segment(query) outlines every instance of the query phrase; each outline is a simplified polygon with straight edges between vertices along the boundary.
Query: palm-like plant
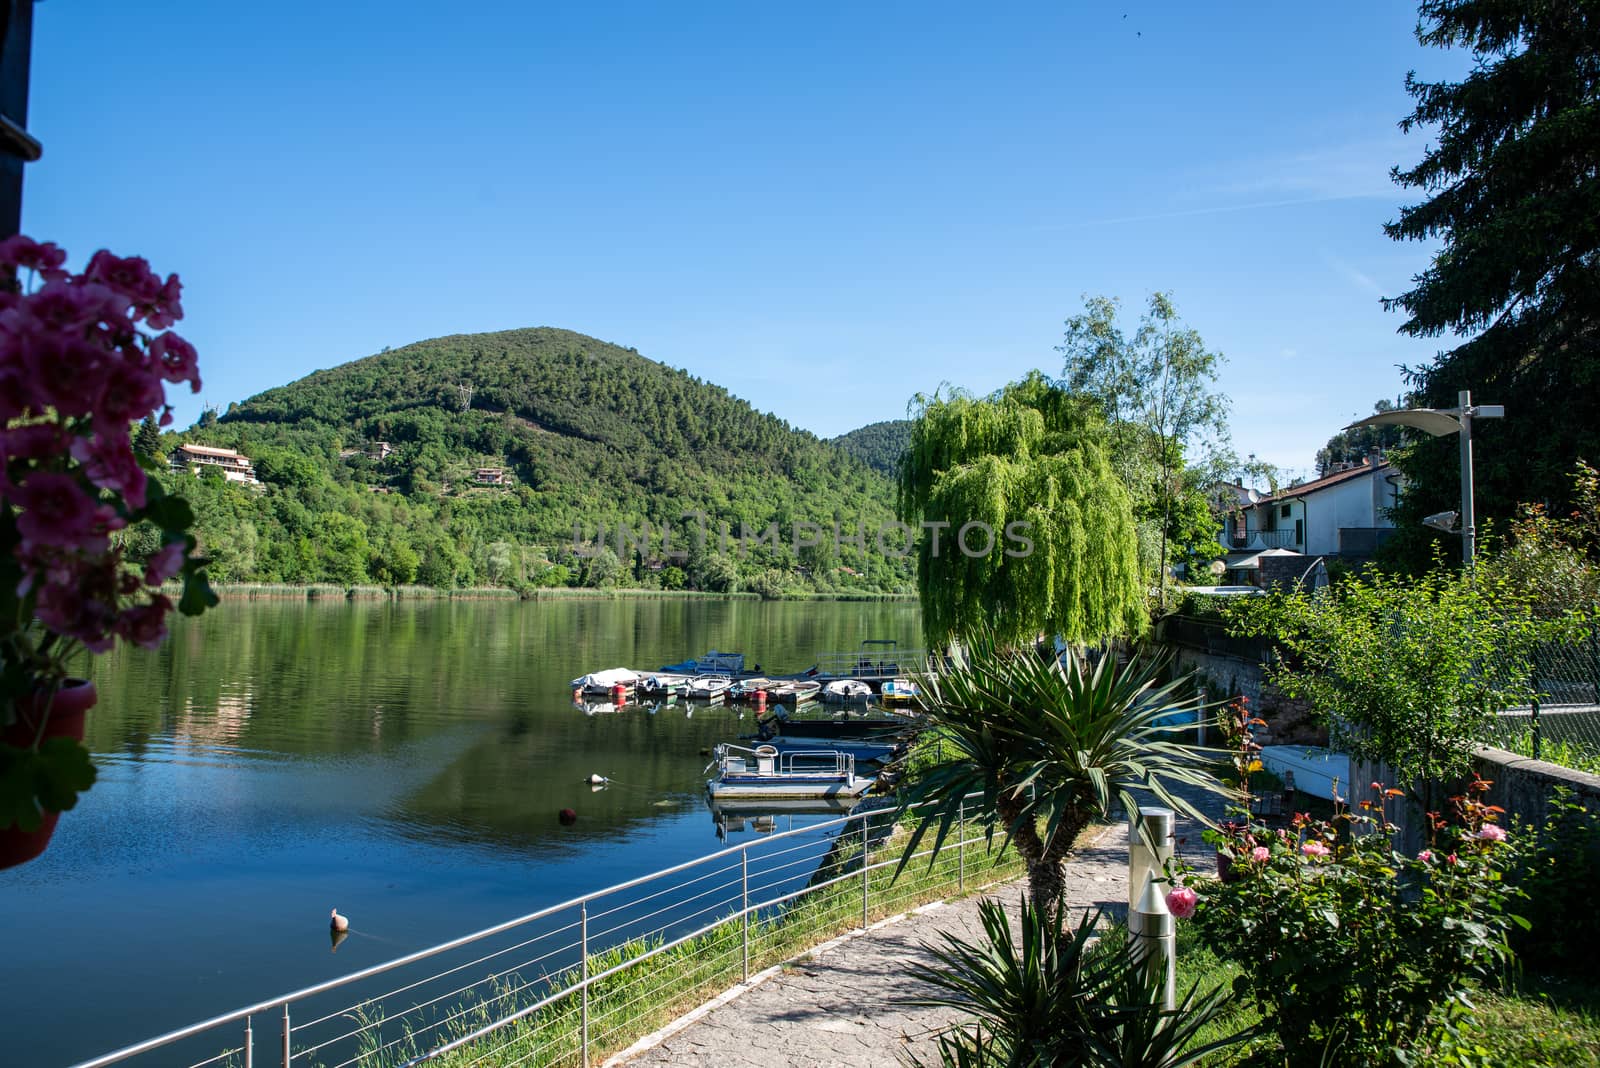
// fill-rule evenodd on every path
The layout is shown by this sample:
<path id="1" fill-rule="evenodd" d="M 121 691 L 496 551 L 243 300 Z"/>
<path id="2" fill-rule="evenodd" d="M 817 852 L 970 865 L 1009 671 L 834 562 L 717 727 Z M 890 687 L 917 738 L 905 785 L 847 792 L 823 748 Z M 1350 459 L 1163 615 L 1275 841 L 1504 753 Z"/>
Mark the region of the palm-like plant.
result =
<path id="1" fill-rule="evenodd" d="M 935 855 L 964 812 L 983 820 L 990 841 L 998 828 L 1007 833 L 1027 866 L 1030 896 L 1049 916 L 1059 905 L 1066 861 L 1077 836 L 1092 821 L 1107 816 L 1115 800 L 1130 812 L 1137 810 L 1134 789 L 1145 789 L 1176 810 L 1202 819 L 1200 811 L 1170 788 L 1184 783 L 1223 793 L 1226 789 L 1210 770 L 1220 754 L 1173 740 L 1170 724 L 1183 713 L 1205 709 L 1204 698 L 1191 693 L 1184 680 L 1160 684 L 1161 659 L 1139 659 L 1122 666 L 1109 654 L 1091 666 L 1076 651 L 1054 660 L 1005 648 L 988 633 L 969 636 L 947 669 L 921 677 L 922 702 L 941 740 L 945 759 L 902 790 L 902 805 L 918 812 L 902 868 L 928 830 L 935 829 Z"/>
<path id="2" fill-rule="evenodd" d="M 986 939 L 978 944 L 945 934 L 943 946 L 927 946 L 937 963 L 912 966 L 912 973 L 940 991 L 934 996 L 912 999 L 914 1004 L 953 1008 L 977 1017 L 975 1025 L 953 1029 L 938 1038 L 940 1068 L 1184 1068 L 1251 1036 L 1248 1028 L 1207 1041 L 1204 1033 L 1232 1010 L 1229 988 L 1219 985 L 1204 993 L 1197 982 L 1172 1011 L 1161 1006 L 1166 976 L 1131 959 L 1121 940 L 1097 938 L 1098 914 L 1085 915 L 1075 927 L 1067 927 L 1059 910 L 1050 917 L 1024 899 L 1016 933 L 998 901 L 980 903 L 980 919 Z"/>

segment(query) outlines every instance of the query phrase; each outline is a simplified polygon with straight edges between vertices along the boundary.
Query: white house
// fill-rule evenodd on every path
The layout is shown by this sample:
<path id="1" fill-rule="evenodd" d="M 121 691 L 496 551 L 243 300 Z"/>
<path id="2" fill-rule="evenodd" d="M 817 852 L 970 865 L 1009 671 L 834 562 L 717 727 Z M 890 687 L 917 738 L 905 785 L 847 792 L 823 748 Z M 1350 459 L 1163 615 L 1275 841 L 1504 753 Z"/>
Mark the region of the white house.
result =
<path id="1" fill-rule="evenodd" d="M 1313 481 L 1287 488 L 1248 504 L 1241 500 L 1225 533 L 1224 545 L 1234 551 L 1229 556 L 1268 549 L 1286 549 L 1311 556 L 1363 559 L 1372 556 L 1394 527 L 1385 512 L 1396 505 L 1402 481 L 1401 473 L 1376 453 Z"/>
<path id="2" fill-rule="evenodd" d="M 255 475 L 253 465 L 250 458 L 234 450 L 190 444 L 183 444 L 174 449 L 170 457 L 170 465 L 173 472 L 191 471 L 198 475 L 205 467 L 216 467 L 220 469 L 225 480 L 252 486 L 260 485 Z"/>

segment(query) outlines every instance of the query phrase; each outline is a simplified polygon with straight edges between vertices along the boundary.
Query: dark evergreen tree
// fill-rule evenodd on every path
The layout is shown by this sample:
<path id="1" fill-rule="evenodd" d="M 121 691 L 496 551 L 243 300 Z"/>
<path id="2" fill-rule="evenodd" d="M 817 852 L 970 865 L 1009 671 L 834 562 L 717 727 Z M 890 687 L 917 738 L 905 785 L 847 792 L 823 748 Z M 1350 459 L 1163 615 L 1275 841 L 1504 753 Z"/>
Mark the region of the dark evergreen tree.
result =
<path id="1" fill-rule="evenodd" d="M 1509 519 L 1519 501 L 1544 502 L 1556 513 L 1570 507 L 1570 472 L 1576 459 L 1600 457 L 1600 126 L 1600 4 L 1587 0 L 1428 0 L 1421 5 L 1418 39 L 1429 46 L 1469 48 L 1477 63 L 1460 82 L 1429 83 L 1408 75 L 1407 86 L 1417 105 L 1401 129 L 1427 128 L 1435 140 L 1417 166 L 1393 170 L 1395 181 L 1429 195 L 1385 228 L 1396 240 L 1439 240 L 1441 248 L 1410 290 L 1385 303 L 1408 314 L 1400 331 L 1413 336 L 1468 335 L 1468 340 L 1407 373 L 1415 404 L 1432 407 L 1454 407 L 1459 390 L 1471 389 L 1474 402 L 1505 404 L 1507 418 L 1476 424 L 1477 498 L 1479 519 Z M 1447 437 L 1418 442 L 1400 461 L 1411 485 L 1399 511 L 1395 553 L 1414 564 L 1425 562 L 1430 540 L 1416 522 L 1423 514 L 1458 507 L 1457 442 Z"/>
<path id="2" fill-rule="evenodd" d="M 142 420 L 134 438 L 134 448 L 139 455 L 152 459 L 160 459 L 162 450 L 160 431 L 154 415 L 148 415 Z"/>

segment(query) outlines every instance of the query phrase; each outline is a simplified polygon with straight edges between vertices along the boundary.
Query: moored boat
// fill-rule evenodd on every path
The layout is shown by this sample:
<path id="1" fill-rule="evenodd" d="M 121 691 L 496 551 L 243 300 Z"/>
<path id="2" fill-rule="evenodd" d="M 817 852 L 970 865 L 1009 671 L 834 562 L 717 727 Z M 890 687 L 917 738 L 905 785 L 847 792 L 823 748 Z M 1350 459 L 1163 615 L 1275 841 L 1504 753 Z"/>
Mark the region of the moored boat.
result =
<path id="1" fill-rule="evenodd" d="M 587 694 L 611 694 L 619 684 L 627 691 L 633 690 L 639 681 L 638 673 L 626 668 L 613 668 L 588 674 L 572 681 L 571 685 L 574 690 L 579 690 Z"/>
<path id="2" fill-rule="evenodd" d="M 817 714 L 806 714 L 777 706 L 770 715 L 758 720 L 759 736 L 764 740 L 779 735 L 795 738 L 831 739 L 846 738 L 878 738 L 910 733 L 918 728 L 920 721 L 916 718 L 885 709 L 856 712 L 848 708 L 834 710 L 816 709 Z"/>
<path id="3" fill-rule="evenodd" d="M 736 675 L 743 673 L 745 658 L 743 654 L 719 652 L 714 649 L 702 656 L 671 665 L 664 665 L 660 670 L 664 672 L 683 673 L 691 676 L 710 673 Z"/>
<path id="4" fill-rule="evenodd" d="M 868 700 L 873 694 L 871 687 L 866 683 L 853 679 L 842 679 L 826 683 L 821 690 L 821 700 L 826 703 L 845 703 Z"/>
<path id="5" fill-rule="evenodd" d="M 697 700 L 712 700 L 724 697 L 733 684 L 733 680 L 726 675 L 714 674 L 696 676 L 688 683 L 684 696 Z"/>
<path id="6" fill-rule="evenodd" d="M 820 682 L 813 680 L 789 680 L 778 682 L 768 693 L 768 700 L 774 703 L 784 702 L 796 705 L 816 699 L 822 687 Z"/>
<path id="7" fill-rule="evenodd" d="M 661 672 L 645 677 L 638 683 L 638 690 L 641 695 L 654 698 L 682 696 L 691 681 L 691 676 Z"/>
<path id="8" fill-rule="evenodd" d="M 713 764 L 718 775 L 707 783 L 708 795 L 716 801 L 733 798 L 766 798 L 787 799 L 853 797 L 866 793 L 875 779 L 856 775 L 854 757 L 836 750 L 800 750 L 782 753 L 768 744 L 754 749 L 723 743 L 715 747 Z"/>
<path id="9" fill-rule="evenodd" d="M 757 692 L 766 693 L 771 700 L 771 689 L 775 685 L 774 680 L 759 675 L 734 682 L 727 692 L 727 699 L 734 702 L 749 701 L 755 701 Z"/>
<path id="10" fill-rule="evenodd" d="M 899 676 L 883 683 L 880 692 L 880 699 L 884 705 L 903 705 L 914 704 L 920 696 L 920 691 L 916 684 L 908 679 Z"/>

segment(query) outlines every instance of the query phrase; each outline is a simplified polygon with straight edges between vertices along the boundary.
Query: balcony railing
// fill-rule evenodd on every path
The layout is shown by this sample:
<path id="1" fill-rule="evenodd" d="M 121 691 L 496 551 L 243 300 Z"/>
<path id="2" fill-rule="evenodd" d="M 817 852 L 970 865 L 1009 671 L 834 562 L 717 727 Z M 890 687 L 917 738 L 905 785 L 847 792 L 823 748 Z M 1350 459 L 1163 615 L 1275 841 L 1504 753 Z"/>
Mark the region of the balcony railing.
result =
<path id="1" fill-rule="evenodd" d="M 1274 531 L 1251 531 L 1242 538 L 1236 536 L 1230 540 L 1233 549 L 1244 549 L 1259 540 L 1261 547 L 1266 549 L 1277 548 L 1295 548 L 1299 546 L 1294 530 L 1278 530 Z"/>

